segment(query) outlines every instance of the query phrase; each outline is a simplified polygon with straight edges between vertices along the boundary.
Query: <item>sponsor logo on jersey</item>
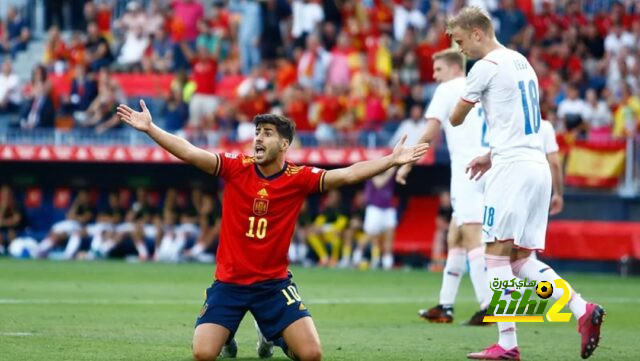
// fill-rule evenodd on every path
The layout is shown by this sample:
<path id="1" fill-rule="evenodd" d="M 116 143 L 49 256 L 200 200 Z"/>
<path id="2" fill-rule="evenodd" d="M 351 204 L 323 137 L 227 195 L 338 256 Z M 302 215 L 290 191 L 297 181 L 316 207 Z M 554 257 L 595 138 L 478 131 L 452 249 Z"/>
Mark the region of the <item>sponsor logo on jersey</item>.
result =
<path id="1" fill-rule="evenodd" d="M 269 196 L 268 193 L 265 188 L 262 188 L 261 190 L 256 193 L 261 197 L 267 197 Z"/>

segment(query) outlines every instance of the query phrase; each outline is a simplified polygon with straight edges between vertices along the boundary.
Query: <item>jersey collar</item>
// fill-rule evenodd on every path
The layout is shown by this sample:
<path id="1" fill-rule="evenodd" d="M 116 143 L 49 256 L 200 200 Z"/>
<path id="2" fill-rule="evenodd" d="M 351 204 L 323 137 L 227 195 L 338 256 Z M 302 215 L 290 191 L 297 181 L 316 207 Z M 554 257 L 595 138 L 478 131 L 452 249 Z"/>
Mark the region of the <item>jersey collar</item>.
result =
<path id="1" fill-rule="evenodd" d="M 288 166 L 288 162 L 285 161 L 283 168 L 278 172 L 268 177 L 262 174 L 262 173 L 259 169 L 257 164 L 254 163 L 254 168 L 257 175 L 261 178 L 268 180 L 273 180 L 284 174 Z"/>

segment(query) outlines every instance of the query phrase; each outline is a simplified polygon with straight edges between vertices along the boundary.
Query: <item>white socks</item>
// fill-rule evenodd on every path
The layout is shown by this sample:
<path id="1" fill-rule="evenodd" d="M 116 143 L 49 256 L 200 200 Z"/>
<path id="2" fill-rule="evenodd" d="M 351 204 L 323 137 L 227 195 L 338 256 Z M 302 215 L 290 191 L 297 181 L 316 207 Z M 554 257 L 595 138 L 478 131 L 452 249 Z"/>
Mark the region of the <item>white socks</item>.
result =
<path id="1" fill-rule="evenodd" d="M 468 251 L 467 256 L 469 263 L 469 272 L 471 280 L 477 300 L 480 304 L 482 309 L 486 309 L 491 301 L 492 294 L 488 285 L 491 283 L 487 280 L 486 273 L 486 266 L 484 254 L 484 247 L 481 246 Z"/>
<path id="2" fill-rule="evenodd" d="M 500 256 L 485 254 L 487 270 L 486 276 L 488 280 L 492 280 L 496 278 L 499 280 L 512 280 L 514 277 L 510 262 L 510 257 L 506 256 Z M 512 348 L 517 346 L 516 330 L 514 322 L 498 322 L 499 336 L 499 345 L 506 350 L 512 349 Z M 511 300 L 509 298 L 503 296 L 503 299 Z"/>
<path id="3" fill-rule="evenodd" d="M 505 350 L 509 350 L 517 346 L 517 340 L 516 333 L 515 322 L 498 322 L 499 336 L 499 340 L 498 344 Z"/>
<path id="4" fill-rule="evenodd" d="M 363 253 L 361 249 L 357 248 L 353 251 L 352 260 L 353 264 L 357 266 L 362 262 L 363 257 Z"/>
<path id="5" fill-rule="evenodd" d="M 194 258 L 195 257 L 205 252 L 205 247 L 200 243 L 196 243 L 191 249 L 191 254 Z"/>
<path id="6" fill-rule="evenodd" d="M 66 245 L 64 253 L 64 259 L 68 260 L 73 259 L 76 253 L 79 249 L 81 245 L 81 237 L 79 233 L 80 232 L 73 232 L 70 236 Z"/>
<path id="7" fill-rule="evenodd" d="M 393 267 L 394 263 L 394 259 L 392 254 L 390 253 L 385 253 L 382 257 L 382 266 L 384 270 L 391 270 Z"/>
<path id="8" fill-rule="evenodd" d="M 547 281 L 551 282 L 561 278 L 553 269 L 546 264 L 534 258 L 530 257 L 524 259 L 520 259 L 512 263 L 513 272 L 514 272 L 516 276 L 522 279 L 526 278 L 530 280 L 541 281 Z M 568 304 L 571 311 L 577 319 L 586 313 L 586 301 L 574 290 L 571 298 Z M 562 296 L 563 292 L 560 288 L 555 288 L 551 297 L 557 300 Z"/>
<path id="9" fill-rule="evenodd" d="M 149 255 L 148 251 L 144 242 L 144 241 L 140 242 L 135 242 L 135 247 L 138 253 L 138 256 L 143 260 L 144 260 L 148 259 Z"/>
<path id="10" fill-rule="evenodd" d="M 42 258 L 47 256 L 48 251 L 53 247 L 53 241 L 50 237 L 46 237 L 46 238 L 42 240 L 38 246 L 37 255 L 38 253 L 38 258 Z"/>
<path id="11" fill-rule="evenodd" d="M 455 301 L 461 279 L 466 269 L 466 256 L 464 248 L 456 247 L 449 250 L 443 274 L 443 280 L 440 295 L 440 300 L 439 304 L 447 306 L 452 306 Z"/>

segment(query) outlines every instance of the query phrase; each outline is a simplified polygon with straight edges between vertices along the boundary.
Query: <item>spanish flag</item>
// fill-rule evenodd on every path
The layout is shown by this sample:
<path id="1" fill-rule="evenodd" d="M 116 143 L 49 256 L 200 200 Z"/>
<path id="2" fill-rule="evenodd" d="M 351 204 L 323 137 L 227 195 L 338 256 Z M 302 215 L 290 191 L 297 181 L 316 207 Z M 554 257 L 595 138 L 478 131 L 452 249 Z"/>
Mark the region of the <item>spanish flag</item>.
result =
<path id="1" fill-rule="evenodd" d="M 572 186 L 602 188 L 613 187 L 617 185 L 620 176 L 624 170 L 625 158 L 625 141 L 614 141 L 605 143 L 582 141 L 577 141 L 570 147 L 566 167 L 566 173 L 565 184 Z"/>

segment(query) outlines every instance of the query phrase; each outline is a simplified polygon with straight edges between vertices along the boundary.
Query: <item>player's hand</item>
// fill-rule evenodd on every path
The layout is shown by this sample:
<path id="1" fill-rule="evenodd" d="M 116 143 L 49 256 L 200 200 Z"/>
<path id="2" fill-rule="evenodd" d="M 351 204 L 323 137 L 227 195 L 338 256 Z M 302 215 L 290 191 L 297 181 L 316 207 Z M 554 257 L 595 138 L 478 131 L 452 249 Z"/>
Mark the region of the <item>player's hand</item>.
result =
<path id="1" fill-rule="evenodd" d="M 560 213 L 563 209 L 563 197 L 555 193 L 554 192 L 551 199 L 550 210 L 549 214 L 552 215 L 556 215 Z"/>
<path id="2" fill-rule="evenodd" d="M 135 111 L 131 108 L 125 104 L 120 104 L 117 109 L 117 114 L 120 119 L 126 123 L 139 131 L 148 132 L 151 127 L 152 122 L 152 118 L 150 113 L 146 106 L 144 100 L 140 100 L 141 112 Z"/>
<path id="3" fill-rule="evenodd" d="M 490 155 L 488 152 L 486 155 L 480 156 L 473 159 L 469 164 L 466 169 L 466 173 L 470 173 L 470 179 L 475 180 L 479 180 L 491 167 L 491 160 Z"/>
<path id="4" fill-rule="evenodd" d="M 407 138 L 406 133 L 397 144 L 394 148 L 392 155 L 392 161 L 394 166 L 400 166 L 408 163 L 412 163 L 417 161 L 425 154 L 429 147 L 429 143 L 424 143 L 408 147 L 405 147 L 404 144 Z"/>
<path id="5" fill-rule="evenodd" d="M 396 173 L 395 180 L 398 184 L 406 185 L 406 181 L 409 174 L 412 168 L 411 164 L 405 164 L 400 167 Z"/>

